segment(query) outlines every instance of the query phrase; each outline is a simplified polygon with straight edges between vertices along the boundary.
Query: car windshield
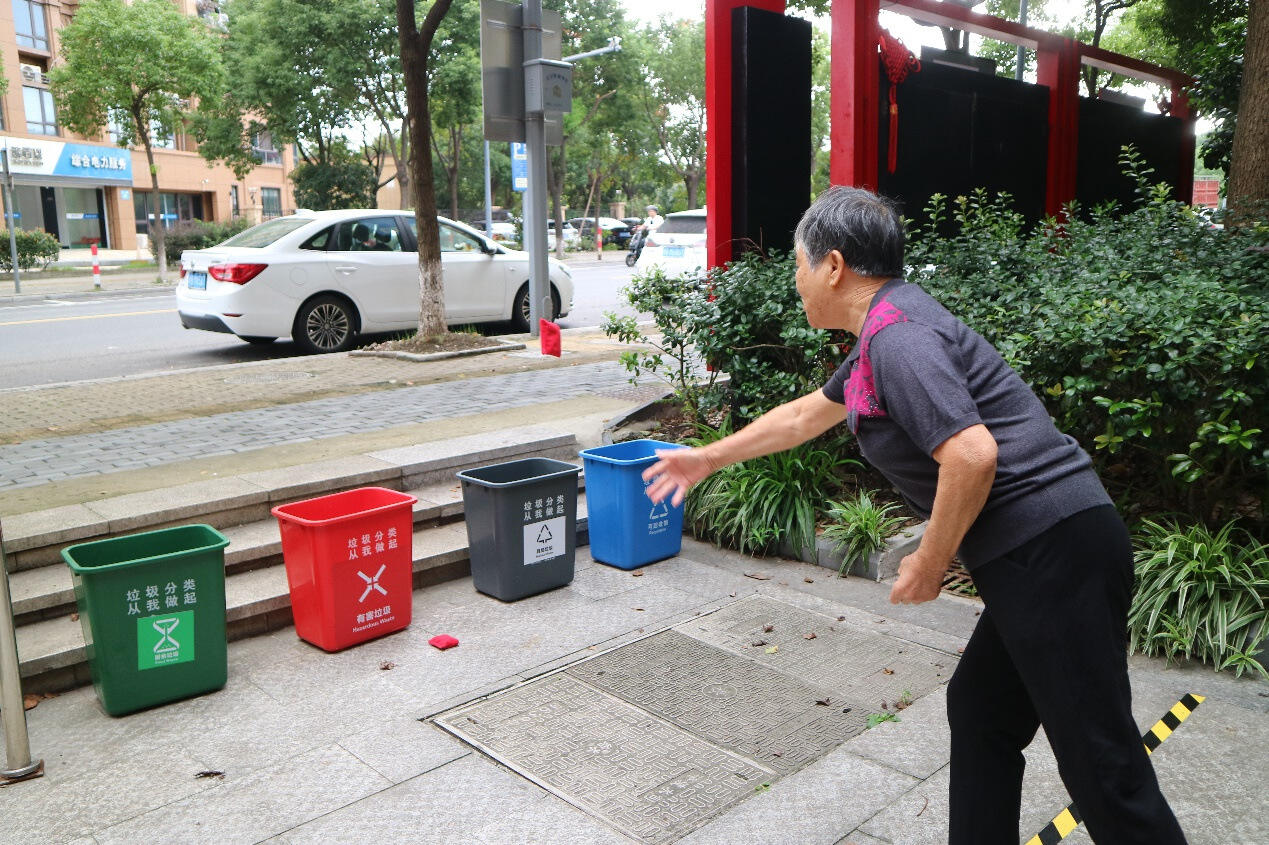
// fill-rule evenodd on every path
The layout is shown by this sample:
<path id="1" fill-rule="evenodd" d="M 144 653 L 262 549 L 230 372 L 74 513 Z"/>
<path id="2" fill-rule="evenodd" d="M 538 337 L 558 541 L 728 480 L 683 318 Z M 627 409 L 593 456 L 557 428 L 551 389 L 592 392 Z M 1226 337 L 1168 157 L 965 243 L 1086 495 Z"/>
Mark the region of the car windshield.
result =
<path id="1" fill-rule="evenodd" d="M 658 230 L 661 234 L 704 234 L 706 230 L 706 218 L 702 216 L 671 216 L 666 218 Z"/>
<path id="2" fill-rule="evenodd" d="M 270 220 L 248 229 L 226 240 L 220 246 L 250 247 L 255 248 L 268 246 L 293 231 L 312 222 L 312 218 L 304 217 L 287 217 Z"/>

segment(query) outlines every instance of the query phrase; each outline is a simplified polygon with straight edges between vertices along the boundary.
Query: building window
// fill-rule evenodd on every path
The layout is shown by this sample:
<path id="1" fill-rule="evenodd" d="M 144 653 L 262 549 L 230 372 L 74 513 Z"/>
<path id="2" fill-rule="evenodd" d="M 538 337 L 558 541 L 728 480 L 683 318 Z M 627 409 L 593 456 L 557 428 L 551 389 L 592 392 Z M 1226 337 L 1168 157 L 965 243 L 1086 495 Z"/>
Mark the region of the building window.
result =
<path id="1" fill-rule="evenodd" d="M 263 131 L 253 134 L 252 139 L 252 148 L 257 160 L 263 164 L 281 164 L 281 153 L 277 150 L 270 131 Z"/>
<path id="2" fill-rule="evenodd" d="M 201 195 L 160 192 L 161 218 L 166 228 L 170 228 L 178 221 L 200 220 L 205 219 L 203 213 L 203 199 Z M 148 224 L 154 216 L 154 205 L 152 199 L 152 192 L 134 190 L 133 194 L 136 228 L 138 235 L 148 232 Z"/>
<path id="3" fill-rule="evenodd" d="M 150 127 L 151 145 L 152 149 L 176 149 L 175 132 L 164 134 L 161 125 L 157 122 L 152 122 Z"/>
<path id="4" fill-rule="evenodd" d="M 281 195 L 281 191 L 277 188 L 270 188 L 266 187 L 261 189 L 262 217 L 267 219 L 282 216 Z"/>
<path id="5" fill-rule="evenodd" d="M 59 135 L 53 98 L 47 89 L 23 86 L 23 96 L 26 115 L 27 132 L 34 134 Z"/>
<path id="6" fill-rule="evenodd" d="M 30 0 L 12 0 L 17 46 L 43 51 L 49 51 L 49 45 L 44 5 Z"/>
<path id="7" fill-rule="evenodd" d="M 237 185 L 230 186 L 230 205 L 231 219 L 237 219 L 240 215 L 240 209 L 239 190 Z"/>

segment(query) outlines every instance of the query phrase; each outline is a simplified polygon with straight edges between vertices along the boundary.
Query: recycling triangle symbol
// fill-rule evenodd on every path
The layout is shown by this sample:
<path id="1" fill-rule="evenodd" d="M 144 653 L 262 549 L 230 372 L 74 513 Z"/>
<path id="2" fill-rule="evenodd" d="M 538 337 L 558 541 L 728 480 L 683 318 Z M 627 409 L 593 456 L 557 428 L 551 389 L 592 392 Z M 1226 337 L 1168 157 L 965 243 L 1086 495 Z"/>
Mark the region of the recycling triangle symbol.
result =
<path id="1" fill-rule="evenodd" d="M 667 501 L 662 501 L 660 504 L 654 505 L 649 515 L 649 519 L 655 519 L 669 516 L 669 507 Z"/>
<path id="2" fill-rule="evenodd" d="M 551 541 L 553 537 L 548 525 L 543 524 L 537 536 L 536 543 L 545 543 Z"/>

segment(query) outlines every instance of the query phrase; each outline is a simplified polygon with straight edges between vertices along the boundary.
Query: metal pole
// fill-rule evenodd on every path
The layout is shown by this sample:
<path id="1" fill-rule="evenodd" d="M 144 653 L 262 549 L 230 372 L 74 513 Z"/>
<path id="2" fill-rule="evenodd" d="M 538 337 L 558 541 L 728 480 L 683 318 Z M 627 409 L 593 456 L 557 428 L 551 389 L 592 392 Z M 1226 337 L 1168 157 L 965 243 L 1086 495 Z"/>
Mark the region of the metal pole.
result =
<path id="1" fill-rule="evenodd" d="M 493 239 L 492 220 L 492 210 L 490 148 L 490 143 L 486 140 L 484 143 L 484 192 L 485 214 L 485 228 L 487 237 Z"/>
<path id="2" fill-rule="evenodd" d="M 1025 49 L 1022 45 L 1018 45 L 1016 63 L 1015 78 L 1018 82 L 1023 80 L 1025 61 Z M 1027 20 L 1028 0 L 1020 0 L 1020 24 L 1026 27 Z"/>
<path id="3" fill-rule="evenodd" d="M 12 176 L 8 161 L 8 143 L 0 152 L 0 157 L 3 161 L 3 168 L 6 191 L 7 191 L 6 206 L 7 225 L 9 236 L 13 276 L 16 295 L 21 293 L 18 255 L 16 242 L 14 208 L 13 207 L 14 188 Z"/>
<path id="4" fill-rule="evenodd" d="M 23 700 L 7 568 L 3 547 L 3 531 L 0 525 L 0 716 L 3 720 L 7 769 L 0 769 L 0 780 L 20 780 L 41 775 L 43 771 L 43 760 L 32 761 Z"/>
<path id="5" fill-rule="evenodd" d="M 550 297 L 545 225 L 546 213 L 546 173 L 545 112 L 526 112 L 525 126 L 528 178 L 527 190 L 524 198 L 525 238 L 530 258 L 530 332 L 533 337 L 539 336 L 539 321 L 543 315 L 550 313 Z M 543 58 L 542 19 L 542 0 L 526 0 L 523 4 L 523 58 L 526 66 Z M 529 93 L 529 81 L 526 73 L 526 97 Z"/>

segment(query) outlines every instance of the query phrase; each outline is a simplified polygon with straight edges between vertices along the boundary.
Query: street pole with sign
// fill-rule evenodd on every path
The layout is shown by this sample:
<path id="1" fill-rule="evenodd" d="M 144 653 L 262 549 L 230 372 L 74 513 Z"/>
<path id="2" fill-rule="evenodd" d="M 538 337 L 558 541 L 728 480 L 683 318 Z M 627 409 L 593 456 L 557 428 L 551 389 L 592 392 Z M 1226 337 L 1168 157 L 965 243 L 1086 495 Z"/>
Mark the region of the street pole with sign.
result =
<path id="1" fill-rule="evenodd" d="M 8 148 L 7 144 L 0 152 L 3 163 L 3 170 L 4 184 L 6 193 L 5 202 L 6 220 L 9 237 L 13 277 L 16 295 L 21 293 L 17 246 L 16 245 L 14 199 L 14 186 L 12 174 L 9 165 Z"/>

